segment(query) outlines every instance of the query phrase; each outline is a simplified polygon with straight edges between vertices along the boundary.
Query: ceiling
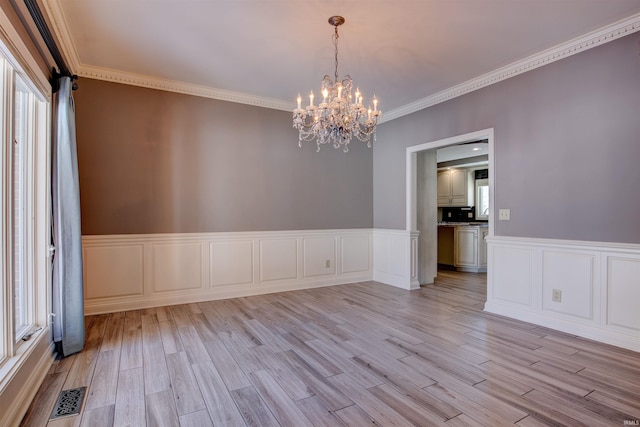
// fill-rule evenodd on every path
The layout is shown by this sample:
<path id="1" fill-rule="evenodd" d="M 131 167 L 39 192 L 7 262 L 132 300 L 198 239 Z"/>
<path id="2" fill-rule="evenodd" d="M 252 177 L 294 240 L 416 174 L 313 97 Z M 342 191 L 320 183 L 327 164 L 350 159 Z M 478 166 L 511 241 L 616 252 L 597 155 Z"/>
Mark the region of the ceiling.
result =
<path id="1" fill-rule="evenodd" d="M 488 143 L 483 141 L 454 145 L 444 147 L 437 149 L 437 163 L 440 163 L 469 158 L 473 158 L 481 156 L 488 156 L 489 152 Z"/>
<path id="2" fill-rule="evenodd" d="M 544 64 L 546 60 L 531 56 L 546 50 L 548 59 L 569 41 L 603 28 L 610 33 L 611 25 L 626 18 L 626 33 L 640 30 L 640 0 L 267 0 L 41 0 L 48 18 L 73 71 L 79 75 L 282 109 L 292 108 L 299 91 L 305 97 L 312 88 L 318 95 L 323 74 L 333 75 L 332 27 L 326 21 L 332 15 L 343 15 L 347 22 L 340 28 L 339 75 L 350 74 L 364 94 L 366 103 L 375 93 L 384 116 L 395 117 L 426 106 L 434 96 L 498 69 L 519 68 L 518 72 Z M 607 36 L 592 33 L 600 42 Z M 501 78 L 510 76 L 506 70 Z"/>

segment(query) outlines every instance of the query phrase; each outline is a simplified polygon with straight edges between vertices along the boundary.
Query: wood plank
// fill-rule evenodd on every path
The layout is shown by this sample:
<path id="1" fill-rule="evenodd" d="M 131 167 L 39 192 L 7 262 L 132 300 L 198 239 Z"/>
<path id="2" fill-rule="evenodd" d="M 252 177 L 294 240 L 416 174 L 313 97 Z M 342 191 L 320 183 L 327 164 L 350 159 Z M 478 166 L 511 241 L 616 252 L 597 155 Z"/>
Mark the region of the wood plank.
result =
<path id="1" fill-rule="evenodd" d="M 327 358 L 320 354 L 296 337 L 288 333 L 282 337 L 290 344 L 290 348 L 294 351 L 321 375 L 326 377 L 342 373 L 341 369 L 334 364 Z"/>
<path id="2" fill-rule="evenodd" d="M 412 384 L 419 388 L 426 387 L 435 383 L 433 379 L 423 373 L 410 363 L 403 363 L 399 362 L 395 359 L 390 359 L 386 357 L 378 355 L 378 358 L 372 354 L 363 354 L 351 358 L 357 363 L 382 378 L 387 382 L 402 388 L 404 384 Z"/>
<path id="3" fill-rule="evenodd" d="M 100 347 L 100 351 L 115 351 L 119 352 L 122 344 L 123 331 L 125 315 L 122 311 L 117 313 L 112 313 L 109 318 L 105 329 L 105 333 Z"/>
<path id="4" fill-rule="evenodd" d="M 366 389 L 363 388 L 349 377 L 347 374 L 339 374 L 328 379 L 333 384 L 345 394 L 349 396 L 354 402 L 372 418 L 381 424 L 387 426 L 408 426 L 412 424 L 409 421 L 392 408 L 376 397 Z"/>
<path id="5" fill-rule="evenodd" d="M 288 350 L 292 348 L 291 343 L 286 340 L 282 339 L 279 335 L 275 334 L 262 324 L 262 322 L 254 318 L 252 319 L 243 321 L 243 323 L 247 329 L 265 345 L 275 352 Z"/>
<path id="6" fill-rule="evenodd" d="M 115 404 L 116 400 L 116 391 L 118 379 L 120 353 L 109 349 L 109 351 L 102 351 L 98 353 L 98 358 L 90 386 L 86 395 L 86 405 L 87 409 L 91 409 Z"/>
<path id="7" fill-rule="evenodd" d="M 211 419 L 207 410 L 200 411 L 180 416 L 180 427 L 213 427 L 213 423 Z"/>
<path id="8" fill-rule="evenodd" d="M 80 353 L 76 355 L 74 362 L 66 377 L 66 380 L 63 386 L 63 389 L 68 389 L 82 387 L 89 387 L 92 379 L 98 356 L 98 350 L 94 348 L 89 350 L 84 350 Z"/>
<path id="9" fill-rule="evenodd" d="M 237 405 L 248 427 L 249 426 L 266 426 L 279 427 L 280 425 L 253 386 L 242 388 L 231 391 L 231 394 Z"/>
<path id="10" fill-rule="evenodd" d="M 217 335 L 214 331 L 214 329 L 207 319 L 205 315 L 201 312 L 199 313 L 191 313 L 190 316 L 191 321 L 200 338 L 203 342 L 218 339 Z"/>
<path id="11" fill-rule="evenodd" d="M 313 395 L 313 391 L 281 358 L 276 356 L 272 351 L 264 346 L 258 346 L 250 349 L 249 352 L 255 355 L 255 357 L 261 361 L 262 369 L 267 370 L 270 374 L 291 399 L 296 401 Z"/>
<path id="12" fill-rule="evenodd" d="M 361 385 L 366 388 L 373 387 L 384 383 L 384 379 L 355 362 L 349 353 L 345 351 L 332 340 L 324 341 L 319 339 L 315 339 L 305 343 L 310 347 L 329 360 L 342 372 L 348 372 L 351 377 Z"/>
<path id="13" fill-rule="evenodd" d="M 305 384 L 328 405 L 329 409 L 335 411 L 350 405 L 354 402 L 336 387 L 333 383 L 329 381 L 312 368 L 309 364 L 293 351 L 289 351 L 278 353 L 279 358 L 292 369 L 292 370 L 300 379 Z"/>
<path id="14" fill-rule="evenodd" d="M 192 365 L 194 373 L 201 391 L 211 419 L 216 426 L 218 424 L 226 426 L 244 426 L 245 424 L 241 415 L 229 392 L 226 388 L 223 381 L 212 362 L 211 361 L 204 363 L 198 363 Z"/>
<path id="15" fill-rule="evenodd" d="M 347 426 L 335 414 L 335 413 L 325 406 L 321 399 L 317 396 L 312 396 L 307 398 L 296 401 L 296 404 L 301 411 L 311 422 L 316 427 L 334 427 Z"/>
<path id="16" fill-rule="evenodd" d="M 45 426 L 50 416 L 66 378 L 66 373 L 55 373 L 46 375 L 27 412 L 23 418 L 21 425 L 25 427 L 30 426 Z"/>
<path id="17" fill-rule="evenodd" d="M 184 352 L 170 354 L 166 356 L 167 363 L 173 394 L 178 415 L 183 415 L 201 410 L 206 409 L 204 401 L 196 379 L 187 356 Z"/>
<path id="18" fill-rule="evenodd" d="M 204 363 L 211 362 L 211 359 L 198 333 L 193 325 L 183 326 L 178 328 L 178 332 L 184 348 L 184 352 L 188 355 L 189 360 L 191 364 L 200 363 Z"/>
<path id="19" fill-rule="evenodd" d="M 80 426 L 83 427 L 112 427 L 114 424 L 115 408 L 115 404 L 111 405 L 84 411 L 83 412 L 82 420 Z"/>
<path id="20" fill-rule="evenodd" d="M 176 407 L 172 393 L 168 390 L 145 395 L 147 423 L 148 426 L 167 427 L 178 427 L 180 424 L 176 411 Z"/>
<path id="21" fill-rule="evenodd" d="M 559 425 L 554 423 L 552 424 L 544 422 L 532 415 L 529 415 L 516 423 L 517 426 L 522 427 L 541 427 L 554 426 Z"/>
<path id="22" fill-rule="evenodd" d="M 143 366 L 144 370 L 144 386 L 146 393 L 154 393 L 159 391 L 168 390 L 170 387 L 170 379 L 166 364 L 165 356 L 160 334 L 158 322 L 156 317 L 145 315 L 141 317 L 142 333 Z"/>
<path id="23" fill-rule="evenodd" d="M 126 370 L 134 368 L 139 368 L 143 366 L 142 339 L 142 333 L 141 316 L 130 316 L 128 311 L 125 315 L 123 330 L 123 334 L 121 350 L 120 365 L 120 370 Z"/>
<path id="24" fill-rule="evenodd" d="M 145 403 L 144 375 L 142 367 L 119 372 L 119 376 L 117 394 L 115 406 L 114 425 L 121 426 L 142 426 L 146 424 Z"/>
<path id="25" fill-rule="evenodd" d="M 384 403 L 415 425 L 422 425 L 427 424 L 431 426 L 445 426 L 445 420 L 438 414 L 430 411 L 430 408 L 425 406 L 421 402 L 399 392 L 389 385 L 384 384 L 369 389 L 370 393 Z"/>
<path id="26" fill-rule="evenodd" d="M 236 361 L 231 355 L 220 338 L 215 338 L 217 339 L 205 342 L 204 345 L 211 359 L 226 385 L 229 390 L 234 390 L 250 386 L 251 384 L 247 377 Z"/>
<path id="27" fill-rule="evenodd" d="M 259 370 L 249 374 L 249 377 L 256 390 L 270 409 L 279 423 L 283 425 L 300 426 L 313 426 L 310 422 L 280 386 L 267 371 Z"/>
<path id="28" fill-rule="evenodd" d="M 175 305 L 168 307 L 175 324 L 178 328 L 182 327 L 191 326 L 192 322 L 190 316 L 190 310 L 184 305 Z"/>
<path id="29" fill-rule="evenodd" d="M 98 350 L 102 342 L 107 323 L 110 316 L 109 314 L 104 314 L 100 315 L 90 316 L 85 319 L 85 341 L 84 350 Z"/>
<path id="30" fill-rule="evenodd" d="M 456 408 L 462 413 L 475 420 L 477 424 L 488 426 L 502 426 L 511 425 L 526 416 L 526 413 L 519 417 L 515 417 L 511 416 L 507 417 L 503 415 L 502 410 L 489 404 L 486 405 L 475 401 L 467 396 L 466 393 L 458 391 L 454 389 L 450 389 L 440 384 L 435 384 L 424 389 L 426 392 Z"/>
<path id="31" fill-rule="evenodd" d="M 616 410 L 586 399 L 574 399 L 568 394 L 537 390 L 533 390 L 523 396 L 527 400 L 534 401 L 549 406 L 561 407 L 564 414 L 586 425 L 606 425 L 608 424 L 623 425 L 625 420 L 629 420 L 634 418 L 633 416 Z"/>
<path id="32" fill-rule="evenodd" d="M 335 412 L 338 417 L 348 426 L 381 426 L 381 424 L 376 421 L 363 410 L 358 406 L 354 404 L 348 407 L 342 409 Z"/>
<path id="33" fill-rule="evenodd" d="M 185 350 L 184 349 L 177 328 L 173 320 L 168 320 L 164 321 L 161 321 L 158 323 L 163 347 L 165 354 L 170 354 Z"/>

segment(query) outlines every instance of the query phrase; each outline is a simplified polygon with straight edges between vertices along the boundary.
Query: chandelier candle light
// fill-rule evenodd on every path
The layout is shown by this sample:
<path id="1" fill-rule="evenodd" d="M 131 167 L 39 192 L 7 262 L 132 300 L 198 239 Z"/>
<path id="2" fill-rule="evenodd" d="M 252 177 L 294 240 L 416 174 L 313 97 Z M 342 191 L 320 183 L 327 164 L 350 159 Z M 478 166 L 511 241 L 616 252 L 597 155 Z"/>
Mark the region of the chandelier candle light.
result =
<path id="1" fill-rule="evenodd" d="M 322 102 L 314 106 L 314 94 L 312 90 L 309 95 L 309 105 L 303 108 L 301 104 L 303 98 L 298 94 L 297 100 L 297 107 L 293 112 L 293 127 L 299 130 L 299 146 L 301 147 L 303 141 L 315 141 L 319 152 L 322 144 L 332 143 L 335 149 L 342 147 L 344 152 L 348 152 L 348 145 L 354 136 L 371 148 L 371 137 L 375 138 L 376 126 L 381 113 L 378 109 L 378 100 L 374 97 L 372 101 L 374 108 L 364 106 L 362 93 L 357 87 L 354 95 L 352 93 L 353 85 L 352 78 L 346 74 L 343 79 L 339 81 L 338 70 L 338 26 L 344 24 L 345 20 L 342 16 L 332 16 L 328 21 L 335 29 L 333 37 L 335 52 L 335 78 L 333 82 L 327 74 L 322 80 Z"/>

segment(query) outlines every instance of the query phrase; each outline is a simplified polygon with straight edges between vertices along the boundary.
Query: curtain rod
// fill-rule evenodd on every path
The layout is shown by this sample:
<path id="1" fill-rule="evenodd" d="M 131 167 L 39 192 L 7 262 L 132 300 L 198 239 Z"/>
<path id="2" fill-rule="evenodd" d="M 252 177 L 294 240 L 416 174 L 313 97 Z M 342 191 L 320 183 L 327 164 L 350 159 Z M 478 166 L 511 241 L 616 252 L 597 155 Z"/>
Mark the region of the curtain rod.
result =
<path id="1" fill-rule="evenodd" d="M 55 93 L 57 90 L 57 81 L 58 77 L 63 76 L 69 77 L 73 80 L 77 80 L 77 75 L 72 74 L 63 57 L 52 35 L 36 0 L 23 0 L 42 38 L 54 60 L 59 70 L 52 69 L 52 79 L 51 84 Z M 77 89 L 77 82 L 73 82 L 73 90 Z"/>

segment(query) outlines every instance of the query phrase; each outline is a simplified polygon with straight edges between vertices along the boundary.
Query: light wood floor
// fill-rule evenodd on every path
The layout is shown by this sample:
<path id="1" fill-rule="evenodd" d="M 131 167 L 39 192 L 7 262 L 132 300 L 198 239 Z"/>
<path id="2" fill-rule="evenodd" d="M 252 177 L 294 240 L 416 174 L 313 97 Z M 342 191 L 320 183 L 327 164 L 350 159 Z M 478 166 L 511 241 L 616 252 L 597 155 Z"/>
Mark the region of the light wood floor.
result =
<path id="1" fill-rule="evenodd" d="M 22 424 L 30 426 L 145 426 L 247 426 L 434 425 L 538 426 L 551 425 L 624 426 L 640 420 L 640 354 L 482 312 L 487 276 L 467 273 L 440 272 L 436 284 L 411 292 L 371 282 L 260 296 L 94 316 L 86 318 L 87 345 L 82 353 L 54 363 Z M 89 386 L 82 415 L 47 422 L 60 390 L 81 386 Z"/>

